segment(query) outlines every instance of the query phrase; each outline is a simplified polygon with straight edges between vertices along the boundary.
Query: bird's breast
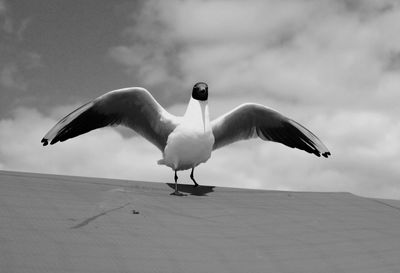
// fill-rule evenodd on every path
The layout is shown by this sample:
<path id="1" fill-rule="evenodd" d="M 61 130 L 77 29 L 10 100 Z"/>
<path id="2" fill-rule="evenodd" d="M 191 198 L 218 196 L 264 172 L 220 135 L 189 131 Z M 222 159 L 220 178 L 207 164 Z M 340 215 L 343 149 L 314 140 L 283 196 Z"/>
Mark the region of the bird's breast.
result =
<path id="1" fill-rule="evenodd" d="M 214 142 L 214 138 L 211 129 L 205 130 L 199 127 L 195 128 L 188 126 L 180 125 L 169 135 L 164 152 L 164 158 L 163 163 L 175 170 L 183 170 L 192 168 L 206 161 L 210 158 Z"/>

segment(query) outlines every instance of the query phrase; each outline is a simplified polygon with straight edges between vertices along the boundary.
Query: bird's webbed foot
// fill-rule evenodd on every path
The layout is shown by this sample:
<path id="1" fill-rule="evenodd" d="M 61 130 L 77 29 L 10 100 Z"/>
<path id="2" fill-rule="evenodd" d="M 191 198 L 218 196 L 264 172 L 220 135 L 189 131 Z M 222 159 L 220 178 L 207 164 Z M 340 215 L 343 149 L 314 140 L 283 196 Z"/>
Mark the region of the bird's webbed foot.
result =
<path id="1" fill-rule="evenodd" d="M 175 191 L 171 193 L 171 195 L 180 196 L 186 196 L 186 194 L 184 194 L 178 191 Z"/>

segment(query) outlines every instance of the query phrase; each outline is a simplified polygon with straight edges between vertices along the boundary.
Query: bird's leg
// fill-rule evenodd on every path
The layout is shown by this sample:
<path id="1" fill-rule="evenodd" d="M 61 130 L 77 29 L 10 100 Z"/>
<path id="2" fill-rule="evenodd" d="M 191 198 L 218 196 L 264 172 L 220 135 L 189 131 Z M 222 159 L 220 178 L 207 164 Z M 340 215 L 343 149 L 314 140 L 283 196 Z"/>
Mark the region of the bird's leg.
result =
<path id="1" fill-rule="evenodd" d="M 177 172 L 175 169 L 174 181 L 175 179 L 175 191 L 171 194 L 173 195 L 180 196 L 184 196 L 184 194 L 183 194 L 178 191 L 177 182 L 178 179 Z"/>
<path id="2" fill-rule="evenodd" d="M 194 182 L 194 185 L 195 183 L 194 187 L 198 187 L 199 186 L 197 182 L 195 181 L 194 176 L 194 169 L 193 167 L 190 175 L 191 180 Z"/>

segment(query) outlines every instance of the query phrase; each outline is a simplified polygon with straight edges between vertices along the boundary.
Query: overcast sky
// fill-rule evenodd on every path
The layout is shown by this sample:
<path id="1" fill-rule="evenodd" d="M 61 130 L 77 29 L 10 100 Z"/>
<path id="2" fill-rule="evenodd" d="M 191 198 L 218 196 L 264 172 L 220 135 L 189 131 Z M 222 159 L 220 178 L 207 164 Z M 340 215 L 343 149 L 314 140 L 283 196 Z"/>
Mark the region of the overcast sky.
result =
<path id="1" fill-rule="evenodd" d="M 174 114 L 183 114 L 194 83 L 205 80 L 209 85 L 210 114 L 213 118 L 244 102 L 258 102 L 276 109 L 306 126 L 318 136 L 332 152 L 332 158 L 324 159 L 274 143 L 257 140 L 239 142 L 216 151 L 208 162 L 196 168 L 196 177 L 199 184 L 277 190 L 314 191 L 344 191 L 366 196 L 400 199 L 400 34 L 400 6 L 398 1 L 382 0 L 304 0 L 234 1 L 126 1 L 89 0 L 81 1 L 55 0 L 0 0 L 0 169 L 165 182 L 173 182 L 173 171 L 155 163 L 162 155 L 152 144 L 126 130 L 102 129 L 51 147 L 41 147 L 40 139 L 57 121 L 76 107 L 110 90 L 131 86 L 142 86 L 149 90 L 160 103 Z M 188 172 L 179 172 L 180 182 L 191 183 Z"/>

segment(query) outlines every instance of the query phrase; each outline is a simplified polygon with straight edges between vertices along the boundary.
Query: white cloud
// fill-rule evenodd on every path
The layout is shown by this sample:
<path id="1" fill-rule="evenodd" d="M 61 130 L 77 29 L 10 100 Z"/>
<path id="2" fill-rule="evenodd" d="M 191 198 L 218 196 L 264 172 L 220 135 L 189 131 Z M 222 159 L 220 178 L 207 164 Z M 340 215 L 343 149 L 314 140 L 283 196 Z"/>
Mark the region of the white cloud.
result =
<path id="1" fill-rule="evenodd" d="M 137 75 L 150 90 L 156 84 L 166 84 L 165 88 L 172 86 L 184 90 L 195 82 L 201 80 L 208 81 L 214 92 L 239 96 L 255 93 L 289 102 L 314 103 L 321 103 L 328 106 L 363 106 L 384 107 L 384 99 L 398 99 L 399 93 L 394 91 L 399 86 L 386 83 L 386 69 L 391 56 L 400 50 L 399 28 L 397 22 L 400 17 L 400 7 L 393 1 L 280 1 L 254 1 L 251 5 L 238 1 L 147 1 L 139 15 L 135 11 L 134 24 L 123 32 L 130 42 L 111 48 L 110 54 L 118 62 L 123 64 L 133 75 Z M 370 97 L 375 95 L 378 90 L 384 90 L 385 94 L 378 96 L 380 103 L 371 105 Z M 397 76 L 399 71 L 391 71 Z"/>

